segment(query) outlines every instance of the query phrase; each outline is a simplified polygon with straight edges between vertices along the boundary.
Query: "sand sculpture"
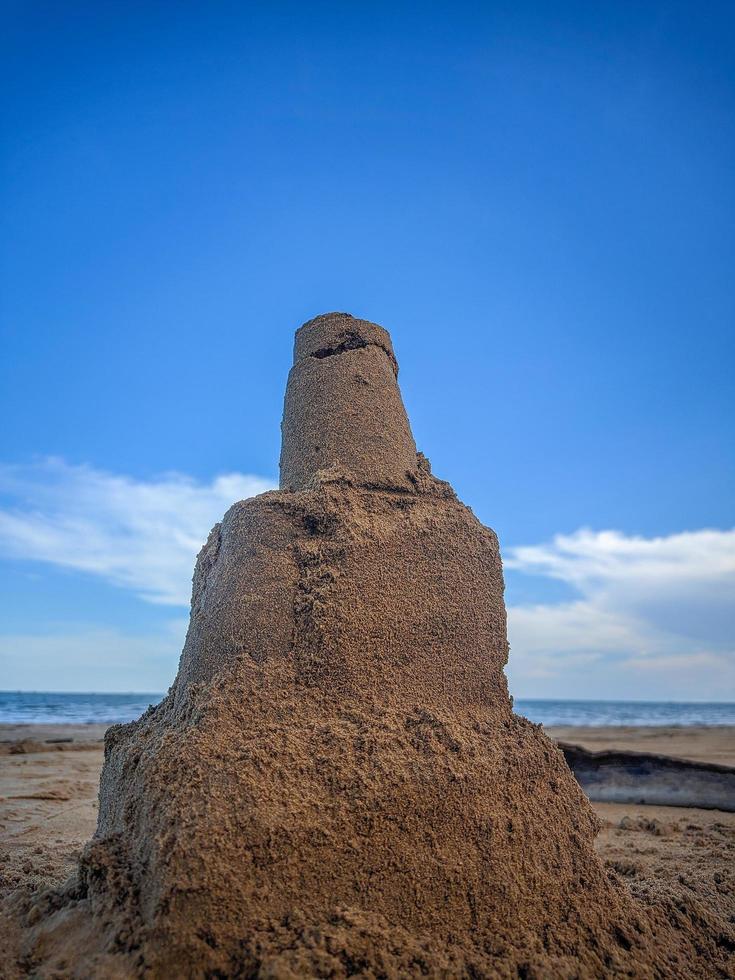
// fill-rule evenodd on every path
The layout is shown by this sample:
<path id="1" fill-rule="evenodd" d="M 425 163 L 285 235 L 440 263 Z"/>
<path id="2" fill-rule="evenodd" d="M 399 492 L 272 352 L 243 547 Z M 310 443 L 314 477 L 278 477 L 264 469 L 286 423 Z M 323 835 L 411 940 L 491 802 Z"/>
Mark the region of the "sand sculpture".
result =
<path id="1" fill-rule="evenodd" d="M 643 912 L 605 871 L 592 850 L 597 821 L 559 752 L 537 726 L 513 714 L 503 671 L 508 652 L 498 538 L 436 477 L 416 449 L 397 384 L 397 365 L 389 335 L 380 327 L 344 314 L 325 314 L 298 330 L 285 401 L 280 489 L 235 504 L 212 531 L 196 563 L 189 631 L 176 680 L 166 699 L 136 722 L 108 731 L 97 832 L 82 856 L 78 877 L 47 897 L 27 955 L 43 975 L 167 978 L 214 977 L 570 977 L 689 975 L 675 952 L 663 952 L 667 923 Z"/>

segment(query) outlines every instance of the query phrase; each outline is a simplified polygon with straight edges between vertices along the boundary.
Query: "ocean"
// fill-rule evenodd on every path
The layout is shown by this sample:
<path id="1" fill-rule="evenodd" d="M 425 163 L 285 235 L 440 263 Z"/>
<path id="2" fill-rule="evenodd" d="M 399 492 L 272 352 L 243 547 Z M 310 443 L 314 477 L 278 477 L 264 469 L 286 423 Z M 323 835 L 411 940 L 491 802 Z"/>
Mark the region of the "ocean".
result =
<path id="1" fill-rule="evenodd" d="M 658 726 L 735 725 L 735 703 L 715 702 L 667 702 L 599 700 L 550 700 L 517 698 L 515 702 L 515 711 L 531 720 L 548 726 L 563 725 L 608 726 Z M 0 723 L 39 723 L 52 724 L 123 723 L 139 717 L 150 705 L 158 703 L 164 695 L 160 693 L 99 694 L 88 693 L 0 692 Z"/>

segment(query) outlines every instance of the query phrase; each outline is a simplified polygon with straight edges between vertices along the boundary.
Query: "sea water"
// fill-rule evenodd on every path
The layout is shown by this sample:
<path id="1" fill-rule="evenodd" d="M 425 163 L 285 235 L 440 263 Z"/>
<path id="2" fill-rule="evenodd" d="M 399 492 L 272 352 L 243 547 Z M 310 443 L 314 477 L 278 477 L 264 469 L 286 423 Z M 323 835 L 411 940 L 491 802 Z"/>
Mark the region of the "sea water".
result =
<path id="1" fill-rule="evenodd" d="M 549 726 L 563 725 L 588 726 L 656 726 L 735 725 L 735 703 L 596 700 L 553 700 L 516 698 L 515 711 L 531 720 Z M 64 693 L 38 692 L 0 692 L 0 723 L 88 724 L 97 723 L 124 723 L 139 717 L 150 705 L 156 704 L 164 697 L 162 693 Z"/>

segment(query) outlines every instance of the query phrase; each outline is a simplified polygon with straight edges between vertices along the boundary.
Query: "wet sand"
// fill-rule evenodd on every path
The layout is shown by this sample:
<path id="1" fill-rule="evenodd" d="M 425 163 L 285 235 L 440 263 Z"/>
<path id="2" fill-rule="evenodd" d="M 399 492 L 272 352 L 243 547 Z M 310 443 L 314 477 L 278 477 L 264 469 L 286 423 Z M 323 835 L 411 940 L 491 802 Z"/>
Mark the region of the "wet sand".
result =
<path id="1" fill-rule="evenodd" d="M 11 895 L 18 889 L 47 887 L 60 881 L 73 871 L 80 850 L 96 829 L 98 780 L 103 760 L 103 725 L 52 726 L 2 726 L 0 735 L 0 895 Z M 701 915 L 728 923 L 735 914 L 735 814 L 689 808 L 595 803 L 594 808 L 603 824 L 595 847 L 610 870 L 621 877 L 638 897 L 655 896 L 698 908 Z M 669 754 L 705 762 L 735 764 L 735 728 L 703 729 L 611 729 L 550 728 L 550 735 L 596 750 L 613 748 Z"/>
<path id="2" fill-rule="evenodd" d="M 573 743 L 593 751 L 613 749 L 661 754 L 683 759 L 735 766 L 735 726 L 549 726 L 544 729 L 555 740 Z M 75 749 L 81 744 L 102 742 L 107 724 L 0 724 L 0 755 L 7 751 L 12 743 L 27 740 L 62 746 L 71 744 Z"/>
<path id="3" fill-rule="evenodd" d="M 4 870 L 4 886 L 30 878 L 59 879 L 71 870 L 78 851 L 94 832 L 97 815 L 97 789 L 102 762 L 105 725 L 0 725 L 0 853 Z M 686 808 L 597 803 L 593 806 L 604 823 L 597 847 L 605 858 L 627 868 L 626 876 L 632 879 L 642 876 L 650 867 L 665 868 L 683 861 L 701 868 L 703 862 L 710 864 L 712 876 L 726 864 L 735 864 L 735 814 Z M 597 728 L 563 727 L 548 729 L 550 736 L 597 751 L 611 748 L 653 752 L 699 761 L 735 765 L 735 727 L 710 728 Z"/>

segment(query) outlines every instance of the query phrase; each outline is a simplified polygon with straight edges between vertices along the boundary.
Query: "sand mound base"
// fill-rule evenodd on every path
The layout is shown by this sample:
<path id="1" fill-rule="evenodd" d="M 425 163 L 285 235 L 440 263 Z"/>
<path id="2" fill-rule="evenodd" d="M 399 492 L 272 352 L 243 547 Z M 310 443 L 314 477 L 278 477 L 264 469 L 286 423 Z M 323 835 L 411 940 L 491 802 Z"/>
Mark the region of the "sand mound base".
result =
<path id="1" fill-rule="evenodd" d="M 180 706 L 171 697 L 137 723 L 111 730 L 106 747 L 107 793 L 119 803 L 83 856 L 78 884 L 71 886 L 66 903 L 99 924 L 86 955 L 111 954 L 133 976 L 161 977 L 244 976 L 559 976 L 598 975 L 624 968 L 632 953 L 639 964 L 648 959 L 649 928 L 620 889 L 610 884 L 591 849 L 596 820 L 558 752 L 535 726 L 514 716 L 497 722 L 476 711 L 447 716 L 415 706 L 408 710 L 339 702 L 300 687 L 287 663 L 261 668 L 243 660 L 205 690 L 192 686 Z"/>

